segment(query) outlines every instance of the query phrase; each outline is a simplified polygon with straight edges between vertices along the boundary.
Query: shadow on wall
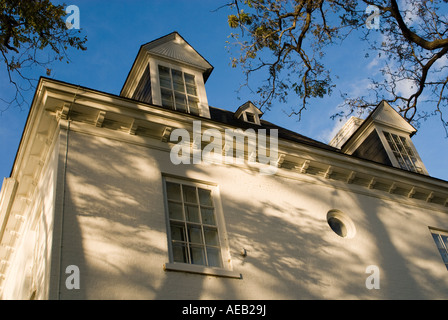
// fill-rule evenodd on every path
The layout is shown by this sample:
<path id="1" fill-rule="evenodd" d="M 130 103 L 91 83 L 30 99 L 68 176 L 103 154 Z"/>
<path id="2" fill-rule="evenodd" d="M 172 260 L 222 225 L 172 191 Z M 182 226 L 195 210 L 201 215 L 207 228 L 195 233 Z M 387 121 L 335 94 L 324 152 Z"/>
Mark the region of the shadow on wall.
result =
<path id="1" fill-rule="evenodd" d="M 304 180 L 295 180 L 271 176 L 260 178 L 257 172 L 239 168 L 219 167 L 205 167 L 188 165 L 174 166 L 169 163 L 169 154 L 122 142 L 71 132 L 67 167 L 62 266 L 78 265 L 81 278 L 80 289 L 70 291 L 63 285 L 67 275 L 62 273 L 60 295 L 61 299 L 398 299 L 407 290 L 405 295 L 416 299 L 428 298 L 428 290 L 415 277 L 424 278 L 422 271 L 408 265 L 408 258 L 397 248 L 396 231 L 405 232 L 403 213 L 390 203 L 374 198 L 308 183 Z M 231 279 L 176 272 L 166 272 L 162 270 L 163 263 L 168 262 L 166 225 L 161 172 L 167 168 L 174 174 L 185 177 L 200 177 L 219 184 L 233 267 L 243 275 L 243 279 Z M 339 238 L 329 227 L 326 221 L 326 213 L 339 203 L 348 208 L 358 208 L 352 217 L 357 227 L 357 235 L 352 239 Z M 367 265 L 377 264 L 381 271 L 381 290 L 368 290 L 365 285 Z M 415 239 L 412 243 L 415 251 L 424 252 L 425 245 Z M 246 258 L 239 255 L 242 248 L 247 250 Z M 391 219 L 384 214 L 389 212 L 398 218 Z"/>
<path id="2" fill-rule="evenodd" d="M 157 164 L 146 148 L 139 147 L 110 139 L 89 136 L 71 131 L 66 178 L 63 242 L 62 271 L 69 265 L 77 265 L 80 271 L 80 289 L 67 290 L 64 283 L 68 276 L 63 273 L 60 288 L 60 299 L 123 299 L 150 298 L 154 295 L 159 279 L 154 279 L 154 272 L 147 272 L 153 268 L 161 268 L 157 261 L 166 255 L 166 235 L 163 205 L 157 196 L 150 198 L 149 194 L 161 195 L 160 173 Z M 163 234 L 165 242 L 160 242 Z"/>

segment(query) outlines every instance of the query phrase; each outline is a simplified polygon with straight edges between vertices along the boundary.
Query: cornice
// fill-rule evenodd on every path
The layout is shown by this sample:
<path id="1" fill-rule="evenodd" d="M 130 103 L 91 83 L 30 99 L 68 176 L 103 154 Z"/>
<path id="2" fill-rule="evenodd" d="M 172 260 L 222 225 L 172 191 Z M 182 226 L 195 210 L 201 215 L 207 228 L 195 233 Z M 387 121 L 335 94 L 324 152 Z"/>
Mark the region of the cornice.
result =
<path id="1" fill-rule="evenodd" d="M 60 130 L 68 128 L 67 122 L 71 123 L 70 130 L 92 135 L 103 136 L 169 153 L 173 144 L 169 140 L 170 134 L 174 129 L 183 128 L 192 133 L 194 120 L 201 121 L 202 130 L 215 129 L 224 134 L 225 130 L 238 128 L 208 119 L 168 110 L 161 107 L 143 103 L 130 99 L 42 77 L 39 83 L 23 134 L 11 174 L 14 187 L 8 189 L 10 200 L 6 210 L 2 199 L 2 215 L 4 219 L 0 241 L 0 292 L 5 273 L 12 257 L 19 238 L 21 229 L 27 221 L 37 190 L 42 180 L 42 173 L 49 162 L 48 158 L 56 143 Z M 282 177 L 356 193 L 426 209 L 448 213 L 448 182 L 424 175 L 410 172 L 359 158 L 339 152 L 324 149 L 279 138 L 278 147 L 277 172 L 271 178 Z M 248 170 L 257 170 L 256 166 L 246 164 L 216 164 L 226 166 L 240 166 Z M 246 153 L 245 160 L 250 157 Z"/>
<path id="2" fill-rule="evenodd" d="M 424 175 L 410 172 L 338 152 L 328 150 L 283 139 L 279 139 L 278 147 L 279 151 L 278 167 L 283 170 L 326 179 L 327 184 L 336 181 L 351 185 L 364 187 L 368 192 L 375 190 L 383 192 L 385 197 L 398 195 L 410 199 L 421 201 L 431 206 L 435 205 L 447 212 L 448 200 L 448 182 Z M 165 143 L 170 147 L 169 134 L 173 129 L 183 128 L 192 133 L 192 124 L 194 120 L 200 120 L 203 130 L 214 128 L 223 133 L 227 129 L 237 129 L 237 128 L 204 118 L 176 112 L 152 105 L 137 102 L 133 100 L 83 88 L 78 92 L 69 116 L 72 121 L 91 125 L 128 134 L 132 136 L 139 136 L 157 140 L 157 145 L 160 149 L 159 141 Z M 63 101 L 70 101 L 78 88 L 53 81 L 46 85 L 48 99 L 59 99 Z M 58 110 L 46 107 L 46 111 L 56 115 Z M 140 143 L 151 145 L 150 139 Z"/>

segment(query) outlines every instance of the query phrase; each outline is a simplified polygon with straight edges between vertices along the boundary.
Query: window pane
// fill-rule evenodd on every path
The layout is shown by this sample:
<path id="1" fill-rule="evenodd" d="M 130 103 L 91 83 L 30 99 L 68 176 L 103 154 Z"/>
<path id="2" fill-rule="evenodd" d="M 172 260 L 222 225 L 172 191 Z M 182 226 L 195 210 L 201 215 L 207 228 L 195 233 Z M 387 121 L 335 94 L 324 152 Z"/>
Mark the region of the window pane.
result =
<path id="1" fill-rule="evenodd" d="M 183 81 L 182 72 L 177 70 L 172 69 L 172 71 L 173 81 L 183 83 Z"/>
<path id="2" fill-rule="evenodd" d="M 182 205 L 177 203 L 170 202 L 168 203 L 169 211 L 169 215 L 170 219 L 183 220 L 184 220 L 182 210 Z"/>
<path id="3" fill-rule="evenodd" d="M 195 86 L 195 77 L 193 75 L 186 73 L 184 73 L 185 81 L 187 85 L 190 85 Z"/>
<path id="4" fill-rule="evenodd" d="M 201 188 L 191 185 L 187 185 L 180 183 L 166 181 L 165 183 L 167 202 L 168 206 L 170 234 L 170 246 L 172 253 L 174 262 L 193 264 L 216 267 L 223 267 L 220 246 L 219 235 L 214 214 L 212 191 L 207 188 Z"/>
<path id="5" fill-rule="evenodd" d="M 205 261 L 204 248 L 202 247 L 196 246 L 192 246 L 190 247 L 190 251 L 191 263 L 194 264 L 205 265 Z"/>
<path id="6" fill-rule="evenodd" d="M 448 264 L 448 254 L 447 250 L 448 240 L 448 236 L 439 234 L 437 233 L 432 233 L 432 236 L 436 244 L 440 254 L 445 264 Z"/>
<path id="7" fill-rule="evenodd" d="M 186 246 L 182 244 L 174 244 L 173 242 L 173 258 L 174 262 L 188 263 L 187 257 L 187 253 Z"/>
<path id="8" fill-rule="evenodd" d="M 175 91 L 184 93 L 185 92 L 185 88 L 183 82 L 181 82 L 173 81 L 173 88 Z"/>
<path id="9" fill-rule="evenodd" d="M 197 95 L 196 87 L 191 85 L 186 85 L 187 93 L 190 95 L 198 96 Z"/>
<path id="10" fill-rule="evenodd" d="M 171 80 L 168 78 L 164 78 L 160 77 L 160 86 L 168 89 L 171 89 Z"/>
<path id="11" fill-rule="evenodd" d="M 171 78 L 170 73 L 170 68 L 165 67 L 163 66 L 159 66 L 159 75 L 162 77 L 166 77 Z"/>
<path id="12" fill-rule="evenodd" d="M 407 145 L 405 146 L 406 152 L 407 152 L 409 156 L 413 157 L 414 155 L 414 154 L 411 148 Z"/>
<path id="13" fill-rule="evenodd" d="M 405 163 L 399 154 L 396 154 L 396 157 L 400 167 L 403 169 L 407 169 L 407 167 Z"/>
<path id="14" fill-rule="evenodd" d="M 444 235 L 441 235 L 442 242 L 444 243 L 446 249 L 447 248 L 448 250 L 448 236 Z"/>
<path id="15" fill-rule="evenodd" d="M 185 92 L 184 80 L 183 79 L 182 72 L 181 72 L 177 70 L 172 70 L 173 82 L 173 87 L 175 91 L 184 92 Z"/>
<path id="16" fill-rule="evenodd" d="M 196 188 L 195 187 L 183 185 L 183 190 L 184 202 L 192 203 L 197 204 L 196 192 Z"/>
<path id="17" fill-rule="evenodd" d="M 207 208 L 201 207 L 202 222 L 203 224 L 212 225 L 216 225 L 215 219 L 214 216 L 214 210 L 210 208 Z"/>
<path id="18" fill-rule="evenodd" d="M 198 103 L 199 103 L 197 99 L 190 96 L 188 97 L 189 101 L 189 110 L 190 114 L 199 115 L 199 107 Z"/>
<path id="19" fill-rule="evenodd" d="M 416 171 L 414 164 L 409 157 L 405 156 L 405 159 L 406 165 L 408 169 L 408 170 L 412 171 Z"/>
<path id="20" fill-rule="evenodd" d="M 443 260 L 445 264 L 448 264 L 448 252 L 445 250 L 441 250 L 440 252 Z"/>
<path id="21" fill-rule="evenodd" d="M 402 145 L 403 144 L 397 143 L 396 143 L 398 150 L 402 155 L 404 153 L 404 149 Z"/>
<path id="22" fill-rule="evenodd" d="M 171 91 L 164 89 L 161 90 L 162 100 L 162 106 L 169 107 L 169 108 L 173 108 L 174 106 L 173 97 Z"/>
<path id="23" fill-rule="evenodd" d="M 206 189 L 198 188 L 198 191 L 200 203 L 201 205 L 212 206 L 213 206 L 211 195 L 211 191 Z"/>
<path id="24" fill-rule="evenodd" d="M 168 182 L 166 183 L 167 195 L 168 199 L 172 200 L 176 200 L 181 201 L 180 184 Z"/>
<path id="25" fill-rule="evenodd" d="M 206 245 L 219 246 L 219 244 L 218 233 L 216 229 L 208 228 L 204 228 L 204 232 L 205 240 Z"/>
<path id="26" fill-rule="evenodd" d="M 185 205 L 185 210 L 186 220 L 192 222 L 200 223 L 199 212 L 199 211 L 197 206 L 193 206 L 187 205 L 186 207 Z"/>
<path id="27" fill-rule="evenodd" d="M 187 111 L 186 106 L 187 101 L 186 100 L 186 96 L 183 94 L 176 93 L 175 96 L 176 110 L 183 111 L 181 112 L 185 112 Z"/>
<path id="28" fill-rule="evenodd" d="M 185 229 L 183 225 L 177 224 L 171 224 L 171 239 L 174 240 L 181 241 L 185 241 Z"/>
<path id="29" fill-rule="evenodd" d="M 246 117 L 248 122 L 250 122 L 255 123 L 255 117 L 254 115 L 250 113 L 246 113 Z"/>
<path id="30" fill-rule="evenodd" d="M 208 265 L 212 267 L 222 267 L 222 262 L 220 250 L 216 248 L 213 248 L 207 247 L 207 253 Z"/>
<path id="31" fill-rule="evenodd" d="M 405 138 L 400 136 L 400 138 L 399 136 L 401 142 L 405 147 L 407 144 L 406 139 Z"/>
<path id="32" fill-rule="evenodd" d="M 188 227 L 188 230 L 189 242 L 199 244 L 203 244 L 202 234 L 201 227 L 192 225 L 190 225 L 186 227 Z"/>
<path id="33" fill-rule="evenodd" d="M 389 141 L 391 142 L 389 143 L 391 148 L 394 152 L 398 152 L 398 148 L 397 148 L 395 143 L 393 141 Z"/>
<path id="34" fill-rule="evenodd" d="M 344 223 L 340 220 L 335 217 L 332 217 L 328 219 L 328 223 L 333 231 L 337 234 L 342 237 L 346 237 L 347 235 L 347 229 Z"/>

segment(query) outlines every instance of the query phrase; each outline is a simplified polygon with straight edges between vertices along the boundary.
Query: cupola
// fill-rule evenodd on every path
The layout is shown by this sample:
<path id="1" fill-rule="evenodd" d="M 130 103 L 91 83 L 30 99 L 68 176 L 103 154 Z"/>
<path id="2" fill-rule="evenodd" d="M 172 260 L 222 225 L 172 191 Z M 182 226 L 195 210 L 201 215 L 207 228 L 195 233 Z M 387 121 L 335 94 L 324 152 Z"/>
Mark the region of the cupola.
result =
<path id="1" fill-rule="evenodd" d="M 214 68 L 188 43 L 176 31 L 165 36 L 141 46 L 137 56 L 125 82 L 120 95 L 143 102 L 194 115 L 210 118 L 210 114 L 205 87 L 205 83 Z"/>
<path id="2" fill-rule="evenodd" d="M 365 120 L 354 117 L 350 118 L 340 131 L 336 135 L 329 145 L 339 148 L 344 153 L 410 171 L 428 175 L 427 171 L 411 139 L 417 130 L 410 124 L 393 108 L 387 102 L 382 101 L 371 113 Z"/>

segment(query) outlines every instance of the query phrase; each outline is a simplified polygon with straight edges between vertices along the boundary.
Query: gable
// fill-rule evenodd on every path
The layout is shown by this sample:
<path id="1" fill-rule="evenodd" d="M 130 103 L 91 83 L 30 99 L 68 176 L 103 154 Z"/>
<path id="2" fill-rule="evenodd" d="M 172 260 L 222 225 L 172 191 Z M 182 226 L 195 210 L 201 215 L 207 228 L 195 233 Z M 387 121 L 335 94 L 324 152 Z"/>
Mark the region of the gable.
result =
<path id="1" fill-rule="evenodd" d="M 384 125 L 396 129 L 404 131 L 410 135 L 414 134 L 417 130 L 410 124 L 393 108 L 386 102 L 382 101 L 378 106 L 372 113 L 371 120 Z"/>
<path id="2" fill-rule="evenodd" d="M 394 109 L 387 102 L 382 101 L 370 114 L 363 122 L 359 121 L 356 125 L 352 126 L 355 130 L 347 130 L 347 123 L 329 144 L 340 146 L 342 152 L 351 155 L 410 171 L 424 174 L 428 173 L 412 142 L 411 137 L 417 130 L 410 124 Z M 336 139 L 341 135 L 342 139 Z M 344 131 L 349 132 L 344 135 Z"/>
<path id="3" fill-rule="evenodd" d="M 359 146 L 360 142 L 366 138 L 366 133 L 370 133 L 370 128 L 380 126 L 384 128 L 390 128 L 396 131 L 402 132 L 411 137 L 417 130 L 411 125 L 393 108 L 385 101 L 381 101 L 378 105 L 369 115 L 365 120 L 356 124 L 356 129 L 350 133 L 343 143 L 339 145 L 342 151 L 350 154 Z"/>
<path id="4" fill-rule="evenodd" d="M 205 59 L 175 31 L 173 33 L 148 43 L 142 46 L 142 49 L 152 55 L 158 56 L 191 66 L 196 67 L 202 70 L 204 74 L 204 82 L 208 78 L 213 68 L 209 62 Z"/>
<path id="5" fill-rule="evenodd" d="M 376 130 L 373 130 L 368 136 L 361 144 L 353 153 L 352 155 L 361 158 L 385 164 L 391 166 L 392 164 L 384 147 L 380 139 Z"/>
<path id="6" fill-rule="evenodd" d="M 124 97 L 131 98 L 138 101 L 167 108 L 173 110 L 209 118 L 209 110 L 205 87 L 205 82 L 213 69 L 210 63 L 206 60 L 175 31 L 165 36 L 145 44 L 141 46 L 139 51 L 120 93 Z"/>

